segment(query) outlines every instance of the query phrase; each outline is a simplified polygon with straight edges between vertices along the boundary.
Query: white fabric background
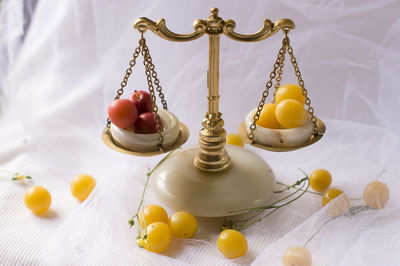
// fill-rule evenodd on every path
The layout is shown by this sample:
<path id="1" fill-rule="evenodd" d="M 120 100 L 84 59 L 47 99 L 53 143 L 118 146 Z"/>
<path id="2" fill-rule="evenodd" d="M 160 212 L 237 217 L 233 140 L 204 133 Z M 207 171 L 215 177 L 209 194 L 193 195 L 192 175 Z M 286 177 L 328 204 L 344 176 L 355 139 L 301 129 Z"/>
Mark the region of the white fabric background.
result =
<path id="1" fill-rule="evenodd" d="M 398 250 L 400 233 L 399 186 L 400 93 L 398 86 L 400 79 L 400 2 L 364 0 L 308 1 L 171 1 L 41 0 L 37 5 L 29 31 L 22 45 L 23 25 L 22 2 L 1 12 L 2 53 L 0 99 L 0 168 L 33 175 L 33 184 L 47 187 L 54 198 L 51 210 L 45 218 L 34 217 L 23 205 L 23 194 L 29 185 L 0 180 L 0 265 L 87 265 L 184 265 L 188 264 L 209 265 L 279 265 L 283 252 L 292 245 L 302 245 L 326 219 L 318 197 L 308 195 L 244 232 L 249 244 L 249 254 L 236 260 L 225 259 L 216 249 L 216 241 L 223 219 L 199 219 L 199 231 L 192 240 L 174 240 L 164 255 L 150 253 L 137 247 L 135 243 L 136 231 L 128 228 L 127 221 L 136 210 L 148 167 L 152 167 L 162 157 L 140 158 L 114 152 L 102 143 L 100 135 L 105 125 L 107 105 L 113 98 L 139 38 L 132 26 L 135 19 L 142 16 L 155 20 L 164 16 L 170 29 L 180 33 L 192 32 L 192 21 L 198 18 L 205 19 L 211 7 L 218 7 L 222 18 L 236 20 L 238 32 L 249 33 L 257 31 L 265 18 L 275 20 L 286 17 L 295 20 L 296 28 L 289 36 L 316 113 L 327 124 L 327 134 L 315 145 L 295 152 L 275 153 L 252 149 L 269 163 L 280 181 L 291 184 L 302 176 L 297 167 L 309 172 L 317 168 L 328 168 L 333 175 L 333 186 L 340 188 L 351 198 L 361 197 L 364 187 L 383 170 L 387 170 L 380 179 L 391 189 L 391 199 L 384 210 L 365 212 L 352 218 L 343 217 L 328 224 L 308 246 L 313 258 L 313 265 L 400 265 Z M 208 55 L 208 41 L 206 37 L 187 43 L 172 43 L 159 38 L 149 32 L 145 36 L 171 110 L 189 127 L 191 135 L 187 145 L 196 144 L 203 114 L 206 110 L 206 75 Z M 221 36 L 220 78 L 221 110 L 227 131 L 235 132 L 249 110 L 257 105 L 282 40 L 282 34 L 278 33 L 267 40 L 257 43 L 238 43 Z M 69 181 L 78 173 L 89 173 L 97 179 L 98 185 L 86 202 L 80 204 L 69 194 Z M 146 85 L 142 66 L 139 62 L 130 80 L 126 96 L 135 89 L 142 89 Z M 158 203 L 150 189 L 146 196 L 145 203 Z M 284 83 L 295 81 L 293 74 L 285 70 Z M 363 202 L 351 202 L 356 206 Z"/>

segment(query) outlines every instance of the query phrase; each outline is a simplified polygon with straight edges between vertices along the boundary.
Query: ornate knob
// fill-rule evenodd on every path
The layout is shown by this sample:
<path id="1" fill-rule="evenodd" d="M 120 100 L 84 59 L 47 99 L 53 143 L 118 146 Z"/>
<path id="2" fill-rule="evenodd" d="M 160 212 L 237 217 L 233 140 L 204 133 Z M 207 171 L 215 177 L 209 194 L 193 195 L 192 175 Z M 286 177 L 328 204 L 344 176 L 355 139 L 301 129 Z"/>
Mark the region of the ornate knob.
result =
<path id="1" fill-rule="evenodd" d="M 214 18 L 218 17 L 219 9 L 217 8 L 211 8 L 210 10 L 211 14 Z"/>
<path id="2" fill-rule="evenodd" d="M 218 16 L 218 12 L 219 12 L 218 8 L 212 8 L 210 9 L 211 15 L 207 20 L 207 25 L 206 32 L 209 34 L 214 35 L 218 35 L 222 33 L 223 33 L 224 21 Z"/>

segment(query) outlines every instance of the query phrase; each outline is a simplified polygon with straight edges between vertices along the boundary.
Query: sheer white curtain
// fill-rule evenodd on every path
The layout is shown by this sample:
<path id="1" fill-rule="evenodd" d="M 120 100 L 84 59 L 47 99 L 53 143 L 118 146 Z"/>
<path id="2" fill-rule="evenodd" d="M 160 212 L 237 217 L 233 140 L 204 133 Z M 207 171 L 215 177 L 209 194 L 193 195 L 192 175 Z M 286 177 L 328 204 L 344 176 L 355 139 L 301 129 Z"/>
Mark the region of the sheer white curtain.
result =
<path id="1" fill-rule="evenodd" d="M 317 168 L 328 168 L 334 176 L 333 185 L 343 190 L 352 198 L 360 197 L 365 186 L 385 168 L 381 181 L 387 183 L 391 191 L 391 198 L 385 210 L 364 212 L 354 217 L 343 217 L 328 224 L 308 247 L 313 257 L 314 265 L 396 265 L 400 259 L 397 253 L 399 217 L 399 167 L 398 160 L 400 131 L 399 111 L 400 33 L 400 1 L 323 1 L 172 1 L 40 0 L 37 5 L 28 33 L 22 42 L 24 18 L 21 8 L 16 16 L 2 6 L 0 21 L 12 18 L 16 23 L 2 23 L 2 32 L 8 32 L 2 43 L 1 66 L 11 66 L 2 76 L 2 90 L 7 97 L 7 115 L 2 116 L 2 129 L 14 126 L 15 130 L 1 130 L 2 145 L 22 138 L 26 142 L 0 146 L 2 167 L 27 171 L 37 177 L 35 182 L 52 188 L 54 217 L 48 221 L 29 216 L 21 206 L 13 210 L 15 200 L 25 189 L 9 185 L 0 190 L 0 201 L 7 209 L 0 219 L 1 233 L 15 236 L 1 240 L 0 262 L 30 262 L 34 264 L 130 264 L 147 263 L 220 265 L 233 264 L 277 265 L 285 249 L 293 245 L 301 245 L 326 219 L 318 198 L 310 194 L 243 233 L 249 241 L 249 252 L 245 257 L 232 261 L 225 259 L 217 250 L 215 245 L 222 219 L 200 219 L 200 228 L 194 240 L 175 240 L 163 256 L 152 254 L 136 247 L 134 230 L 128 228 L 127 221 L 136 208 L 144 182 L 144 172 L 162 157 L 144 159 L 116 153 L 101 143 L 100 135 L 105 123 L 107 106 L 114 96 L 140 36 L 132 27 L 135 18 L 145 16 L 153 20 L 164 17 L 170 30 L 180 33 L 190 33 L 195 19 L 208 17 L 210 7 L 218 7 L 222 18 L 236 20 L 238 32 L 247 34 L 258 31 L 265 19 L 292 18 L 297 27 L 289 36 L 316 114 L 327 124 L 327 134 L 319 143 L 302 150 L 286 153 L 273 153 L 252 149 L 271 165 L 280 181 L 291 184 L 302 176 L 297 166 L 309 172 Z M 206 110 L 206 75 L 208 55 L 208 41 L 206 37 L 187 43 L 168 42 L 147 31 L 145 36 L 171 111 L 189 127 L 191 136 L 187 144 L 196 144 L 203 114 Z M 238 43 L 221 36 L 220 78 L 221 110 L 227 131 L 235 132 L 249 110 L 257 105 L 281 44 L 282 34 L 278 34 L 260 43 Z M 86 203 L 79 205 L 68 194 L 70 177 L 82 172 L 91 173 L 98 181 L 97 188 Z M 135 89 L 145 88 L 143 65 L 138 63 L 129 81 L 125 96 Z M 296 82 L 288 60 L 285 66 L 283 82 Z M 158 203 L 150 189 L 146 197 L 146 203 Z M 16 217 L 13 226 L 9 226 L 9 216 Z M 13 64 L 9 64 L 2 58 L 13 58 Z M 28 237 L 36 239 L 32 244 L 25 241 Z M 29 250 L 25 255 L 15 250 Z M 15 151 L 11 156 L 9 152 L 10 147 Z"/>

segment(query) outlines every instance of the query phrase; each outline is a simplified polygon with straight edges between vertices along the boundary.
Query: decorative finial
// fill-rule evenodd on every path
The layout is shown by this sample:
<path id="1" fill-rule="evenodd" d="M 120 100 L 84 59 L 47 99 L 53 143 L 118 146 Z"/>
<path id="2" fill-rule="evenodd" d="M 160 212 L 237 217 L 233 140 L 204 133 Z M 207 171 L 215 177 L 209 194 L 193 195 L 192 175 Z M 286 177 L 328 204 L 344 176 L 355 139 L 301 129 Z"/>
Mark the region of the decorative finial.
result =
<path id="1" fill-rule="evenodd" d="M 211 8 L 210 11 L 213 17 L 218 17 L 219 9 L 217 8 Z"/>

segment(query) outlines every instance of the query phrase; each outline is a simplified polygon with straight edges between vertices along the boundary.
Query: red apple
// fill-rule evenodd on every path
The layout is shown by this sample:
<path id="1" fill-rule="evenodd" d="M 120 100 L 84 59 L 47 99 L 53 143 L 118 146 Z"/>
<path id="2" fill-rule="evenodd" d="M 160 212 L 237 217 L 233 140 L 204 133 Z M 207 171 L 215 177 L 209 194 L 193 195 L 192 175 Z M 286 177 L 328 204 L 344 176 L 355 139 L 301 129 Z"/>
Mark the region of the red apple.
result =
<path id="1" fill-rule="evenodd" d="M 133 125 L 135 122 L 137 118 L 137 110 L 135 104 L 131 101 L 127 99 L 115 99 L 108 107 L 108 115 L 110 119 L 113 124 L 120 128 L 127 128 Z"/>
<path id="2" fill-rule="evenodd" d="M 151 100 L 150 95 L 148 92 L 144 91 L 136 91 L 135 89 L 135 91 L 129 98 L 135 105 L 137 109 L 139 115 L 143 113 L 150 112 L 152 112 L 152 104 Z"/>
<path id="3" fill-rule="evenodd" d="M 155 124 L 154 118 L 154 114 L 150 112 L 146 112 L 139 115 L 134 125 L 134 132 L 140 134 L 150 134 L 157 133 L 156 122 Z M 158 116 L 158 122 L 160 126 L 161 130 L 163 128 L 163 124 L 162 123 Z"/>

